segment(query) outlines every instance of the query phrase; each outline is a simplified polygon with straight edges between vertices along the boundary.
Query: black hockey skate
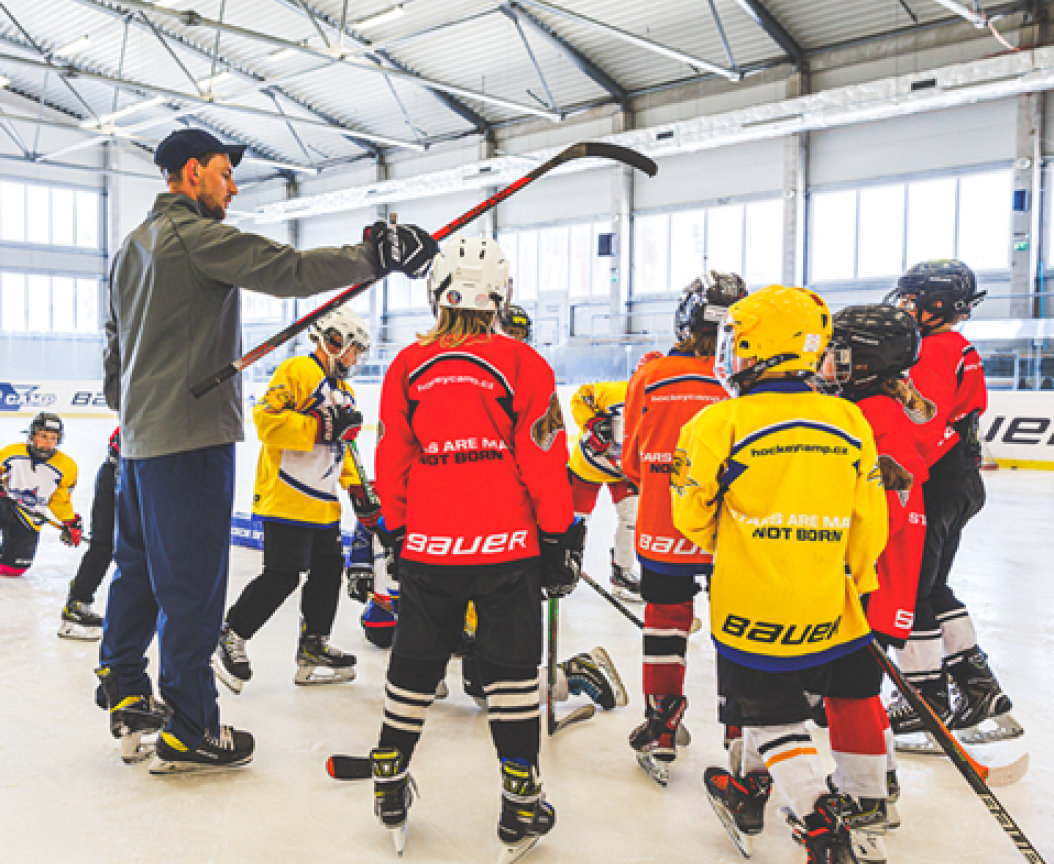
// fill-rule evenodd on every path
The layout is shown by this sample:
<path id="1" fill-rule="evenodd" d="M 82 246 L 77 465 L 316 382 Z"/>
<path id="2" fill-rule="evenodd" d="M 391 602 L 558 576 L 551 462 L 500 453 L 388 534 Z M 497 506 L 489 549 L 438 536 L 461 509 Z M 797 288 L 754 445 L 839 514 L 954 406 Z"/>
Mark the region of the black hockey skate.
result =
<path id="1" fill-rule="evenodd" d="M 894 691 L 892 699 L 887 708 L 890 725 L 895 737 L 895 746 L 898 751 L 919 753 L 942 753 L 942 751 L 926 730 L 925 724 L 902 693 Z M 946 677 L 942 674 L 939 678 L 935 679 L 913 682 L 920 695 L 934 711 L 942 722 L 946 725 L 951 721 L 952 712 Z"/>
<path id="2" fill-rule="evenodd" d="M 551 830 L 555 823 L 555 810 L 545 799 L 534 767 L 519 759 L 503 759 L 501 764 L 502 784 L 502 807 L 498 828 L 498 835 L 503 847 L 497 860 L 497 864 L 512 864 L 521 858 L 534 847 L 540 838 Z"/>
<path id="3" fill-rule="evenodd" d="M 748 859 L 752 853 L 752 837 L 763 831 L 765 806 L 771 794 L 772 782 L 771 776 L 765 771 L 752 771 L 742 778 L 722 768 L 712 767 L 705 770 L 703 778 L 704 786 L 713 809 L 739 852 Z"/>
<path id="4" fill-rule="evenodd" d="M 226 725 L 221 725 L 219 736 L 214 736 L 206 731 L 203 739 L 196 747 L 192 748 L 168 731 L 162 731 L 158 738 L 154 760 L 149 769 L 151 774 L 159 775 L 193 773 L 223 770 L 248 764 L 252 760 L 254 749 L 254 738 L 249 732 L 238 730 Z"/>
<path id="5" fill-rule="evenodd" d="M 120 752 L 123 763 L 133 764 L 143 761 L 154 753 L 156 737 L 171 715 L 171 710 L 161 701 L 148 694 L 134 694 L 122 697 L 118 694 L 116 682 L 109 667 L 100 667 L 94 671 L 100 681 L 105 707 L 108 712 L 111 735 L 120 742 Z"/>
<path id="6" fill-rule="evenodd" d="M 397 748 L 374 748 L 370 753 L 371 770 L 374 783 L 374 811 L 384 827 L 390 830 L 397 854 L 401 856 L 405 847 L 407 832 L 407 812 L 417 792 L 417 788 L 412 776 L 408 773 L 406 761 Z"/>
<path id="7" fill-rule="evenodd" d="M 1017 738 L 1024 734 L 1023 726 L 1011 715 L 1012 701 L 1002 690 L 987 662 L 987 656 L 979 647 L 975 646 L 951 663 L 945 662 L 945 669 L 958 696 L 949 727 L 956 732 L 956 737 L 966 744 L 977 744 Z"/>
<path id="8" fill-rule="evenodd" d="M 297 685 L 331 684 L 353 680 L 356 676 L 355 665 L 357 661 L 354 655 L 344 653 L 328 644 L 328 636 L 301 633 L 296 657 L 297 669 L 294 680 Z"/>
<path id="9" fill-rule="evenodd" d="M 589 653 L 579 653 L 559 665 L 566 678 L 569 693 L 579 695 L 584 694 L 604 710 L 610 710 L 617 706 L 621 707 L 627 704 L 628 700 L 625 688 L 610 657 L 602 647 L 598 646 Z"/>
<path id="10" fill-rule="evenodd" d="M 251 679 L 252 673 L 250 662 L 245 647 L 246 641 L 227 625 L 223 626 L 216 649 L 211 657 L 211 664 L 217 678 L 236 694 L 240 694 L 245 683 Z"/>
<path id="11" fill-rule="evenodd" d="M 93 612 L 88 604 L 68 598 L 61 613 L 61 622 L 57 633 L 58 637 L 86 641 L 95 641 L 102 637 L 103 618 Z"/>
<path id="12" fill-rule="evenodd" d="M 848 802 L 848 807 L 842 814 L 845 823 L 849 830 L 853 852 L 861 864 L 886 864 L 887 858 L 884 837 L 889 825 L 887 798 L 858 798 L 842 795 Z M 832 775 L 828 775 L 827 784 L 832 793 L 839 794 Z M 889 784 L 888 771 L 887 776 L 887 791 Z M 899 784 L 897 790 L 899 796 Z"/>
<path id="13" fill-rule="evenodd" d="M 821 796 L 815 803 L 813 811 L 800 820 L 788 817 L 796 841 L 805 848 L 807 855 L 806 864 L 859 864 L 853 852 L 849 830 L 844 821 L 844 815 L 853 809 L 850 800 L 844 796 L 830 794 Z"/>
<path id="14" fill-rule="evenodd" d="M 621 599 L 639 603 L 644 601 L 641 596 L 640 581 L 635 577 L 631 568 L 623 568 L 614 562 L 614 549 L 610 549 L 612 570 L 610 580 L 614 590 L 614 594 Z"/>
<path id="15" fill-rule="evenodd" d="M 664 787 L 668 784 L 670 764 L 676 757 L 676 748 L 679 741 L 678 729 L 687 706 L 686 697 L 670 695 L 662 696 L 648 695 L 645 721 L 632 731 L 629 738 L 630 745 L 636 752 L 638 764 L 651 778 Z"/>

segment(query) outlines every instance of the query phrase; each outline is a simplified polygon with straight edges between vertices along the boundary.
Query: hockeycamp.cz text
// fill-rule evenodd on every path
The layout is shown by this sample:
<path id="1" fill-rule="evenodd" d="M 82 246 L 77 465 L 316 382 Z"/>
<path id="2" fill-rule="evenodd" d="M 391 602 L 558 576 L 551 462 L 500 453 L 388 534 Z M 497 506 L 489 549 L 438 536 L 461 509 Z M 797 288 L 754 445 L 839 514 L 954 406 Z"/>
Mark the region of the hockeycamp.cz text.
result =
<path id="1" fill-rule="evenodd" d="M 848 449 L 840 446 L 822 445 L 801 443 L 788 445 L 776 445 L 766 448 L 750 448 L 751 456 L 755 457 L 777 455 L 790 455 L 802 453 L 817 453 L 825 456 L 829 455 L 842 456 L 847 455 Z"/>

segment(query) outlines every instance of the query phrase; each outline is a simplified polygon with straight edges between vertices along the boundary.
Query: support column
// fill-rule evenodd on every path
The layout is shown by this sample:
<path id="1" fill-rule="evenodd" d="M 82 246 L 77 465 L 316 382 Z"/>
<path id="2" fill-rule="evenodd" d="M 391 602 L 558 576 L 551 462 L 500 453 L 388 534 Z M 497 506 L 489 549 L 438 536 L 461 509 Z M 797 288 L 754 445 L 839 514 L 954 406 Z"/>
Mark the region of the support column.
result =
<path id="1" fill-rule="evenodd" d="M 369 305 L 368 316 L 371 337 L 376 343 L 389 341 L 385 326 L 387 322 L 388 308 L 387 297 L 389 280 L 385 279 L 368 290 Z M 375 161 L 375 182 L 382 182 L 388 179 L 388 166 L 383 157 L 379 154 Z M 375 207 L 374 219 L 387 221 L 389 208 L 385 204 L 380 204 Z"/>
<path id="2" fill-rule="evenodd" d="M 481 235 L 487 238 L 496 239 L 499 224 L 498 213 L 501 205 L 499 204 L 482 215 L 478 221 L 478 229 Z M 492 159 L 496 153 L 496 147 L 492 133 L 488 133 L 481 138 L 478 149 L 478 160 Z M 489 186 L 484 189 L 484 197 L 488 198 L 497 192 L 498 186 Z"/>
<path id="3" fill-rule="evenodd" d="M 786 285 L 804 285 L 806 277 L 807 231 L 807 205 L 808 177 L 809 133 L 804 132 L 790 135 L 784 139 L 783 164 L 783 253 L 781 273 L 781 282 Z M 785 98 L 795 98 L 807 91 L 805 75 L 799 72 L 787 77 Z"/>
<path id="4" fill-rule="evenodd" d="M 1012 245 L 1011 249 L 1010 288 L 1011 299 L 1006 313 L 1009 317 L 1020 318 L 1031 317 L 1036 314 L 1039 298 L 1034 296 L 1038 289 L 1041 243 L 1041 148 L 1044 93 L 1018 95 L 1016 109 L 1015 161 L 1012 176 L 1014 208 L 1011 215 Z"/>
<path id="5" fill-rule="evenodd" d="M 618 337 L 630 332 L 629 302 L 632 277 L 632 223 L 634 180 L 633 169 L 621 165 L 614 169 L 612 184 L 612 224 L 615 246 L 615 255 L 611 258 L 609 292 L 609 332 L 611 336 Z M 631 111 L 625 110 L 614 116 L 612 132 L 617 133 L 634 129 L 634 119 Z"/>

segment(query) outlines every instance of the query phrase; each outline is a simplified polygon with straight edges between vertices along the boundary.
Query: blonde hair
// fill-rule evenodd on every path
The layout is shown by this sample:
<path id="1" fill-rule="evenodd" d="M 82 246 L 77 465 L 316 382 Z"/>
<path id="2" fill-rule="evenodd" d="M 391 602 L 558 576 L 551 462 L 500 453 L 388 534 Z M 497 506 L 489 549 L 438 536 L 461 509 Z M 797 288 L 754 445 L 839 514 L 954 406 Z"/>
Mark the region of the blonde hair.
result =
<path id="1" fill-rule="evenodd" d="M 476 339 L 487 340 L 493 333 L 495 312 L 491 310 L 465 309 L 453 309 L 446 307 L 439 307 L 438 317 L 432 328 L 426 332 L 417 334 L 418 344 L 425 346 L 437 343 L 443 348 L 452 348 Z"/>

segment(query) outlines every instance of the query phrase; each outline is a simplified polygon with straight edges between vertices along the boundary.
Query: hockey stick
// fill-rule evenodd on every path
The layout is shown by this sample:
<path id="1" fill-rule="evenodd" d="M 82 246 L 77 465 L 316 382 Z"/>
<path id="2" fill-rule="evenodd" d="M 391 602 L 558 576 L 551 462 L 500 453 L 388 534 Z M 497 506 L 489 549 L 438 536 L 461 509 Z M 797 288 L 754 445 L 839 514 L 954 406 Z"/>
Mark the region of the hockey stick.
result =
<path id="1" fill-rule="evenodd" d="M 591 703 L 576 709 L 558 721 L 555 715 L 555 700 L 558 632 L 559 623 L 558 598 L 548 598 L 547 603 L 548 636 L 547 643 L 547 690 L 546 694 L 547 732 L 549 736 L 574 723 L 592 718 L 596 712 L 596 706 Z"/>
<path id="2" fill-rule="evenodd" d="M 1009 813 L 994 795 L 986 780 L 993 782 L 993 770 L 979 763 L 968 754 L 929 705 L 919 694 L 915 687 L 906 680 L 901 672 L 879 645 L 871 641 L 869 648 L 876 661 L 890 677 L 932 735 L 974 791 L 982 800 L 992 815 L 1027 861 L 1033 864 L 1044 864 L 1044 860 L 1014 821 Z"/>
<path id="3" fill-rule="evenodd" d="M 433 239 L 440 242 L 534 181 L 561 165 L 580 158 L 601 158 L 616 161 L 654 177 L 659 168 L 651 159 L 631 149 L 600 142 L 581 142 L 567 148 L 533 170 L 497 192 L 489 198 L 459 216 L 432 234 Z M 210 375 L 191 388 L 192 395 L 198 398 L 266 355 L 304 330 L 328 312 L 359 295 L 379 279 L 375 278 L 349 287 L 328 301 L 291 324 L 235 361 Z"/>
<path id="4" fill-rule="evenodd" d="M 628 619 L 634 623 L 638 628 L 643 630 L 644 626 L 644 622 L 632 612 L 622 603 L 601 585 L 586 573 L 582 571 L 581 578 Z"/>
<path id="5" fill-rule="evenodd" d="M 30 521 L 38 525 L 48 525 L 55 528 L 61 532 L 66 528 L 64 524 L 50 518 L 44 514 L 34 511 L 27 510 L 4 492 L 0 492 L 0 498 L 7 498 L 17 510 L 21 514 Z M 91 535 L 87 531 L 82 531 L 81 536 L 81 541 L 90 544 L 93 542 Z"/>

